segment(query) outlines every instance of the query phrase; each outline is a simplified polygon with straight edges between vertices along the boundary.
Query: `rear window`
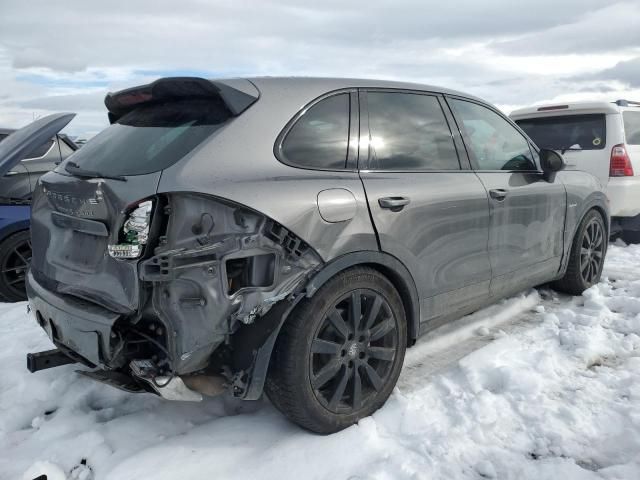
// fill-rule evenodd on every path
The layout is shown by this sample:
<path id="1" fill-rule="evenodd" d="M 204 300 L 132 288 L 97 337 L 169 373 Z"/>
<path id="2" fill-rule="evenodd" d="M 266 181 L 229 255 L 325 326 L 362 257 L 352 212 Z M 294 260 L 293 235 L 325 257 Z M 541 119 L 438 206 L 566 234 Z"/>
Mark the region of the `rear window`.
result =
<path id="1" fill-rule="evenodd" d="M 228 121 L 231 115 L 225 105 L 215 97 L 205 99 L 187 99 L 153 104 L 142 106 L 126 114 L 115 123 L 94 137 L 70 158 L 83 169 L 107 175 L 141 175 L 159 171 L 172 165 L 182 158 Z"/>
<path id="2" fill-rule="evenodd" d="M 625 134 L 626 143 L 632 145 L 640 145 L 640 112 L 625 111 L 623 114 L 623 120 L 624 124 Z"/>
<path id="3" fill-rule="evenodd" d="M 584 115 L 573 115 L 517 120 L 515 121 L 539 147 L 556 150 L 572 148 L 586 150 L 599 150 L 605 148 L 606 138 L 605 114 L 586 114 Z"/>
<path id="4" fill-rule="evenodd" d="M 322 100 L 311 107 L 298 119 L 288 133 L 281 147 L 281 152 L 284 162 L 290 165 L 313 169 L 345 169 L 348 147 L 350 111 L 349 100 L 349 93 L 335 95 Z"/>

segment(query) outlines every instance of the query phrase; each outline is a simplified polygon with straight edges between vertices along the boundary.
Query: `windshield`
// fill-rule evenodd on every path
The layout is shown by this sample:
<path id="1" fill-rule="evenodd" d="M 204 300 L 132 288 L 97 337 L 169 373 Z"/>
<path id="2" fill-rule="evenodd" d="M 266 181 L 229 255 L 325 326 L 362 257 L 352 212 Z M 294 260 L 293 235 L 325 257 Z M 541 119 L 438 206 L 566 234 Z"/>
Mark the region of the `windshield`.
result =
<path id="1" fill-rule="evenodd" d="M 556 150 L 568 149 L 595 150 L 605 149 L 606 137 L 605 114 L 586 114 L 584 115 L 573 115 L 517 120 L 515 121 L 539 147 Z"/>
<path id="2" fill-rule="evenodd" d="M 625 134 L 626 143 L 630 145 L 640 145 L 640 112 L 625 111 L 623 114 L 623 120 L 624 124 Z"/>
<path id="3" fill-rule="evenodd" d="M 230 119 L 230 112 L 219 99 L 213 97 L 204 99 L 186 99 L 153 104 L 142 106 L 126 114 L 115 123 L 93 138 L 68 158 L 83 170 L 114 176 L 147 174 L 165 169 L 186 155 Z"/>

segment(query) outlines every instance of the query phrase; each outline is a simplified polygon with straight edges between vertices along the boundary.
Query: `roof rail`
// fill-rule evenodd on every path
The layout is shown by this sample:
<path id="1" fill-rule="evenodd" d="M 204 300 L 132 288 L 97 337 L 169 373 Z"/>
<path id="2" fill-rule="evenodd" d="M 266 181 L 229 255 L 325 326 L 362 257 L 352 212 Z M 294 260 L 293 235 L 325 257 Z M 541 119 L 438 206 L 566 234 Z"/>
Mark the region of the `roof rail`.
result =
<path id="1" fill-rule="evenodd" d="M 623 99 L 619 99 L 612 103 L 618 104 L 616 105 L 623 107 L 627 107 L 631 105 L 640 106 L 640 102 L 627 100 Z"/>

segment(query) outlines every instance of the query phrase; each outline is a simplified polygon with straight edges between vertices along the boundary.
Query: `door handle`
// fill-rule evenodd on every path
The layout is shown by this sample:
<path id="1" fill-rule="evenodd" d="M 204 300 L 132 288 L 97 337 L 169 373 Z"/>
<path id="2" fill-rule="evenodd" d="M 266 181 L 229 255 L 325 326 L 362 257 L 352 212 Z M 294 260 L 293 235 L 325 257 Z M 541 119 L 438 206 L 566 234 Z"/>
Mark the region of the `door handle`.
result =
<path id="1" fill-rule="evenodd" d="M 492 198 L 499 201 L 503 201 L 506 197 L 508 193 L 508 191 L 504 189 L 491 189 L 489 192 L 491 198 Z"/>
<path id="2" fill-rule="evenodd" d="M 403 209 L 406 205 L 410 203 L 410 199 L 407 197 L 396 196 L 394 197 L 387 197 L 379 198 L 378 202 L 381 208 L 388 209 L 395 211 L 399 211 Z"/>

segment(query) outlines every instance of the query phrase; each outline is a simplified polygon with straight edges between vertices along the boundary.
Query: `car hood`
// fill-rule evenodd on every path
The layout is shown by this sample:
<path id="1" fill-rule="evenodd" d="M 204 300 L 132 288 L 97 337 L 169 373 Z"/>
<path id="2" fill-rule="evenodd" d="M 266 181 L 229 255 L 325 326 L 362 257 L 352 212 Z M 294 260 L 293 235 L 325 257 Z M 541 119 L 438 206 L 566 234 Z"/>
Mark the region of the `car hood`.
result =
<path id="1" fill-rule="evenodd" d="M 46 116 L 39 119 L 18 130 L 10 135 L 0 143 L 0 177 L 5 175 L 10 170 L 34 149 L 47 140 L 55 135 L 61 130 L 75 117 L 75 113 L 59 113 Z"/>

